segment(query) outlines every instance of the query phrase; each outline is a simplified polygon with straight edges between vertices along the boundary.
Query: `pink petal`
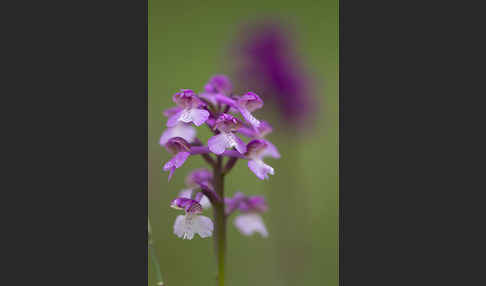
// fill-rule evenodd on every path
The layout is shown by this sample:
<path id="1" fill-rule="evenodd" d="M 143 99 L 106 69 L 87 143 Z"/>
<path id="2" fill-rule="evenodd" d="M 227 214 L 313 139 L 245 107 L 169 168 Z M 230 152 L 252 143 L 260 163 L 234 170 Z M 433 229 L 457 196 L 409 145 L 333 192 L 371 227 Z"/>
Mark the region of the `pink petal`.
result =
<path id="1" fill-rule="evenodd" d="M 214 228 L 212 220 L 208 217 L 199 215 L 194 218 L 193 219 L 193 231 L 199 235 L 202 238 L 210 237 L 212 234 Z"/>
<path id="2" fill-rule="evenodd" d="M 182 166 L 189 156 L 191 154 L 187 152 L 179 152 L 170 160 L 164 165 L 163 170 L 166 171 L 170 171 L 169 175 L 168 180 L 170 180 L 176 168 L 178 168 Z"/>
<path id="3" fill-rule="evenodd" d="M 170 181 L 176 168 L 177 167 L 171 167 L 168 178 L 168 181 Z"/>
<path id="4" fill-rule="evenodd" d="M 212 152 L 218 155 L 222 154 L 225 150 L 226 148 L 230 147 L 225 137 L 225 133 L 221 133 L 212 137 L 208 140 L 208 146 L 211 152 Z"/>
<path id="5" fill-rule="evenodd" d="M 274 145 L 270 142 L 266 140 L 265 139 L 265 143 L 267 143 L 267 147 L 264 149 L 260 155 L 261 158 L 267 157 L 267 156 L 278 159 L 278 158 L 282 157 L 281 156 L 277 149 L 275 145 Z"/>
<path id="6" fill-rule="evenodd" d="M 255 131 L 252 129 L 246 127 L 242 127 L 238 129 L 237 132 L 249 138 L 251 138 L 255 137 Z"/>
<path id="7" fill-rule="evenodd" d="M 193 190 L 191 189 L 184 189 L 179 192 L 178 197 L 191 199 L 192 194 Z"/>
<path id="8" fill-rule="evenodd" d="M 190 155 L 190 153 L 188 152 L 180 152 L 176 154 L 173 159 L 175 161 L 173 161 L 176 168 L 177 168 L 181 167 Z"/>
<path id="9" fill-rule="evenodd" d="M 185 123 L 191 123 L 192 121 L 191 109 L 184 109 L 180 114 L 180 116 L 178 120 Z"/>
<path id="10" fill-rule="evenodd" d="M 263 161 L 259 160 L 249 160 L 248 165 L 249 169 L 261 180 L 268 179 L 268 174 L 273 175 L 274 175 L 274 169 L 270 166 L 264 163 Z"/>
<path id="11" fill-rule="evenodd" d="M 190 112 L 192 120 L 192 121 L 196 126 L 200 126 L 201 125 L 207 120 L 209 116 L 209 112 L 207 110 L 201 109 L 191 109 Z"/>
<path id="12" fill-rule="evenodd" d="M 185 216 L 183 215 L 178 215 L 173 226 L 174 232 L 180 238 L 184 236 L 184 239 L 187 237 L 183 235 L 188 232 L 188 230 L 185 221 Z M 193 233 L 192 236 L 188 239 L 193 239 L 191 238 L 195 235 Z"/>
<path id="13" fill-rule="evenodd" d="M 239 137 L 234 134 L 230 134 L 233 136 L 233 139 L 236 144 L 236 146 L 234 146 L 239 153 L 244 154 L 246 153 L 247 149 L 246 145 Z"/>
<path id="14" fill-rule="evenodd" d="M 169 117 L 166 125 L 168 126 L 166 127 L 172 127 L 176 125 L 178 123 L 179 119 L 184 111 L 185 110 L 180 110 L 180 111 L 174 114 Z"/>
<path id="15" fill-rule="evenodd" d="M 165 130 L 162 135 L 159 141 L 159 144 L 163 146 L 167 143 L 170 138 L 179 137 L 180 137 L 186 140 L 187 142 L 192 143 L 194 140 L 196 136 L 196 129 L 192 126 L 187 124 L 181 123 L 177 123 L 174 127 L 170 127 Z"/>
<path id="16" fill-rule="evenodd" d="M 172 107 L 165 110 L 164 109 L 163 115 L 167 117 L 170 117 L 175 114 L 182 110 L 181 108 L 176 106 L 177 107 Z"/>
<path id="17" fill-rule="evenodd" d="M 263 237 L 268 237 L 268 232 L 266 228 L 260 215 L 253 213 L 243 214 L 236 217 L 234 221 L 234 224 L 237 228 L 242 234 L 247 236 L 251 235 L 256 232 L 259 233 Z"/>
<path id="18" fill-rule="evenodd" d="M 240 108 L 240 112 L 241 114 L 248 123 L 256 129 L 257 128 L 260 126 L 260 121 L 253 116 L 248 109 L 244 108 Z"/>
<path id="19" fill-rule="evenodd" d="M 199 94 L 199 97 L 203 98 L 210 102 L 212 104 L 216 106 L 217 105 L 217 101 L 214 95 L 214 93 L 206 92 L 204 92 Z"/>
<path id="20" fill-rule="evenodd" d="M 201 202 L 199 202 L 203 209 L 207 209 L 211 207 L 211 203 L 209 199 L 204 194 L 203 196 L 200 201 Z"/>

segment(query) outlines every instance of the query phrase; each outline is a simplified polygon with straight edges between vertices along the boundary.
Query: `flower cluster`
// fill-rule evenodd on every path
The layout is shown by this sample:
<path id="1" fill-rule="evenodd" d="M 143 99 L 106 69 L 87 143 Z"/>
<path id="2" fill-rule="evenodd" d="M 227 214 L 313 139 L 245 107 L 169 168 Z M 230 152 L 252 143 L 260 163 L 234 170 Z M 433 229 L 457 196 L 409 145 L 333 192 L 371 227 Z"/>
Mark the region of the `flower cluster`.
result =
<path id="1" fill-rule="evenodd" d="M 183 89 L 173 95 L 173 100 L 176 106 L 165 110 L 163 114 L 167 117 L 166 129 L 160 138 L 159 144 L 164 147 L 174 156 L 164 164 L 163 170 L 169 172 L 168 180 L 171 179 L 176 169 L 180 168 L 190 156 L 201 155 L 213 169 L 213 173 L 206 169 L 197 169 L 190 173 L 185 181 L 186 186 L 171 203 L 171 207 L 184 211 L 186 215 L 178 215 L 174 225 L 174 233 L 184 239 L 192 239 L 196 233 L 203 238 L 211 236 L 214 228 L 212 220 L 202 214 L 203 210 L 208 208 L 215 204 L 224 205 L 225 215 L 228 216 L 236 211 L 242 213 L 235 218 L 234 224 L 243 235 L 250 235 L 257 231 L 265 238 L 268 234 L 260 215 L 267 208 L 263 197 L 247 197 L 238 191 L 233 198 L 225 198 L 223 192 L 215 189 L 214 172 L 227 174 L 239 159 L 246 160 L 248 167 L 259 179 L 264 180 L 275 173 L 274 169 L 263 161 L 264 157 L 280 158 L 280 154 L 275 146 L 264 137 L 273 130 L 268 122 L 256 118 L 253 113 L 263 107 L 263 101 L 257 94 L 250 92 L 240 95 L 235 95 L 230 80 L 225 75 L 216 75 L 211 78 L 200 94 L 188 89 Z M 213 134 L 205 146 L 197 137 L 196 128 L 206 124 Z M 228 158 L 226 164 L 222 167 L 224 157 Z M 243 141 L 242 137 L 246 138 L 248 142 Z"/>
<path id="2" fill-rule="evenodd" d="M 169 181 L 177 167 L 181 167 L 190 155 L 208 154 L 212 153 L 229 157 L 235 157 L 248 160 L 248 166 L 255 175 L 262 180 L 274 174 L 274 169 L 263 162 L 263 158 L 268 156 L 279 159 L 280 155 L 274 145 L 264 138 L 272 129 L 268 123 L 254 117 L 252 112 L 263 107 L 263 102 L 257 94 L 249 92 L 241 96 L 231 94 L 231 84 L 226 76 L 218 75 L 213 77 L 205 87 L 204 92 L 197 94 L 192 90 L 184 89 L 174 95 L 173 100 L 177 106 L 164 111 L 164 115 L 168 117 L 167 126 L 160 139 L 159 144 L 163 146 L 174 155 L 163 167 L 163 171 L 169 171 Z M 197 139 L 195 126 L 200 126 L 205 124 L 214 132 L 214 136 L 210 138 L 205 146 Z M 240 137 L 240 135 L 250 138 L 249 142 L 245 143 Z M 243 119 L 237 118 L 238 113 Z"/>
<path id="3" fill-rule="evenodd" d="M 171 202 L 171 208 L 185 211 L 185 215 L 179 215 L 174 224 L 174 232 L 178 237 L 191 240 L 196 234 L 203 238 L 211 236 L 214 227 L 211 219 L 200 214 L 205 210 L 211 208 L 211 199 L 219 202 L 222 200 L 214 192 L 211 185 L 212 173 L 205 169 L 199 169 L 190 173 L 186 179 L 186 184 L 187 188 L 180 191 L 178 197 Z M 229 216 L 238 210 L 240 213 L 234 220 L 235 227 L 244 235 L 249 236 L 254 233 L 258 233 L 263 237 L 268 237 L 268 232 L 262 220 L 261 214 L 267 210 L 266 202 L 262 196 L 246 196 L 240 192 L 236 192 L 233 198 L 224 198 L 225 210 L 225 216 Z M 194 192 L 200 188 L 201 192 Z"/>

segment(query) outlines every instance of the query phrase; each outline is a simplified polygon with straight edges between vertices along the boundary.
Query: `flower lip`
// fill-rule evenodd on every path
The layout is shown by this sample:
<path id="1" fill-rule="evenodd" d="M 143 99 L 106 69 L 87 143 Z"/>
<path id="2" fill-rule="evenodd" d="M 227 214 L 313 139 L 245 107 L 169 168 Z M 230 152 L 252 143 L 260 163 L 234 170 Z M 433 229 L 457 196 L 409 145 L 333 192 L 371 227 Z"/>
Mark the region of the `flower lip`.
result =
<path id="1" fill-rule="evenodd" d="M 234 224 L 239 231 L 244 235 L 249 236 L 255 233 L 259 233 L 263 237 L 268 237 L 268 232 L 263 222 L 262 218 L 259 214 L 255 213 L 245 213 L 235 217 Z"/>
<path id="2" fill-rule="evenodd" d="M 179 215 L 176 219 L 174 226 L 174 234 L 183 239 L 188 239 L 190 240 L 194 238 L 195 234 L 197 234 L 202 238 L 211 237 L 214 227 L 213 223 L 210 218 L 200 215 L 187 214 L 185 215 Z"/>
<path id="3" fill-rule="evenodd" d="M 263 107 L 263 100 L 256 94 L 252 92 L 248 92 L 242 96 L 238 98 L 237 103 L 241 108 L 244 108 L 251 112 L 252 112 Z"/>
<path id="4" fill-rule="evenodd" d="M 241 122 L 235 117 L 229 114 L 225 113 L 222 113 L 217 119 L 215 123 L 215 128 L 221 131 L 221 132 L 225 132 L 227 133 L 232 131 L 236 131 L 241 126 Z"/>
<path id="5" fill-rule="evenodd" d="M 272 132 L 272 128 L 270 124 L 268 122 L 264 121 L 260 121 L 260 125 L 257 129 L 259 133 L 258 136 L 262 138 L 268 134 Z"/>
<path id="6" fill-rule="evenodd" d="M 190 150 L 190 145 L 184 138 L 180 137 L 172 137 L 174 138 L 170 138 L 165 145 L 165 148 L 170 152 L 174 154 L 176 154 L 182 151 L 189 152 Z"/>
<path id="7" fill-rule="evenodd" d="M 181 210 L 185 210 L 186 213 L 196 214 L 201 213 L 203 209 L 201 205 L 198 201 L 188 198 L 178 197 L 171 202 L 171 207 L 175 209 Z"/>

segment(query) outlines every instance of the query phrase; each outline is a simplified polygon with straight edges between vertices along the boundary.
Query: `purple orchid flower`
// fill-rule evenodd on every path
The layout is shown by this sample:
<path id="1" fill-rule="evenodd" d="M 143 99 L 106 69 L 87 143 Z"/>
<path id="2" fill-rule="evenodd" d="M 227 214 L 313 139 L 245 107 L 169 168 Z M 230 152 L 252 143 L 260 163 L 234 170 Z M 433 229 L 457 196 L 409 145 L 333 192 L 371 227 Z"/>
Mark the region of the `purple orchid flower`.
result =
<path id="1" fill-rule="evenodd" d="M 223 94 L 227 96 L 232 92 L 233 88 L 232 84 L 229 78 L 225 75 L 214 75 L 205 86 L 205 91 L 211 93 L 219 93 Z"/>
<path id="2" fill-rule="evenodd" d="M 170 171 L 168 178 L 169 182 L 175 170 L 175 169 L 181 167 L 190 155 L 190 147 L 188 142 L 184 139 L 180 137 L 176 137 L 168 140 L 168 141 L 165 145 L 166 149 L 171 153 L 176 155 L 166 163 L 163 168 L 164 171 Z"/>
<path id="3" fill-rule="evenodd" d="M 234 198 L 225 198 L 225 205 L 226 215 L 228 216 L 232 213 L 237 210 L 241 201 L 246 197 L 243 193 L 239 192 L 236 192 L 233 197 Z"/>
<path id="4" fill-rule="evenodd" d="M 167 143 L 170 138 L 179 137 L 184 139 L 190 143 L 194 142 L 196 135 L 196 129 L 190 124 L 181 122 L 177 122 L 175 126 L 167 128 L 162 134 L 159 141 L 159 145 L 163 146 Z M 164 116 L 169 118 L 181 111 L 180 107 L 174 107 L 167 109 L 163 112 Z"/>
<path id="5" fill-rule="evenodd" d="M 231 148 L 235 147 L 238 152 L 242 154 L 246 153 L 246 146 L 244 142 L 234 133 L 240 127 L 240 123 L 238 119 L 233 116 L 229 114 L 223 113 L 218 118 L 215 123 L 215 127 L 220 133 L 212 137 L 208 141 L 208 146 L 210 151 L 218 155 L 222 154 L 227 148 Z"/>
<path id="6" fill-rule="evenodd" d="M 202 125 L 209 117 L 209 112 L 203 108 L 205 105 L 196 95 L 192 90 L 187 89 L 183 89 L 179 92 L 173 95 L 173 101 L 178 105 L 178 109 L 173 109 L 169 111 L 170 116 L 167 122 L 167 127 L 171 127 L 175 126 L 178 122 L 191 123 L 191 122 L 198 126 Z"/>
<path id="7" fill-rule="evenodd" d="M 197 169 L 193 171 L 186 177 L 185 182 L 187 188 L 180 191 L 179 196 L 183 198 L 192 198 L 193 192 L 203 184 L 209 185 L 210 187 L 213 174 L 209 170 L 201 168 L 202 169 Z M 200 192 L 198 192 L 195 199 L 199 202 L 204 209 L 211 207 L 211 203 L 208 197 Z"/>
<path id="8" fill-rule="evenodd" d="M 256 129 L 245 127 L 238 128 L 238 132 L 250 138 L 255 139 L 260 139 L 264 141 L 268 146 L 263 150 L 261 154 L 260 154 L 262 158 L 268 156 L 277 159 L 281 157 L 276 146 L 269 141 L 264 139 L 266 135 L 272 132 L 272 128 L 270 124 L 265 121 L 261 121 L 260 126 Z"/>
<path id="9" fill-rule="evenodd" d="M 261 120 L 258 128 L 250 128 L 246 126 L 242 126 L 242 127 L 238 129 L 238 132 L 246 136 L 247 137 L 256 139 L 257 138 L 259 139 L 264 138 L 267 134 L 271 133 L 273 129 L 269 123 L 265 121 Z"/>
<path id="10" fill-rule="evenodd" d="M 234 101 L 229 98 L 233 90 L 233 86 L 231 82 L 227 76 L 223 75 L 216 75 L 211 77 L 208 83 L 204 86 L 204 92 L 199 93 L 199 97 L 205 99 L 209 102 L 214 106 L 218 106 L 221 104 L 226 104 L 230 103 L 229 112 L 235 113 L 239 111 L 233 107 Z"/>
<path id="11" fill-rule="evenodd" d="M 236 104 L 238 109 L 243 117 L 252 127 L 256 129 L 260 126 L 260 121 L 253 116 L 252 112 L 263 107 L 263 102 L 260 97 L 256 94 L 252 92 L 248 92 L 242 96 L 237 99 Z"/>
<path id="12" fill-rule="evenodd" d="M 211 207 L 211 204 L 209 199 L 204 195 L 200 192 L 198 192 L 195 197 L 195 200 L 199 202 L 203 209 L 207 209 Z M 191 199 L 194 191 L 194 189 L 184 189 L 180 191 L 178 195 L 180 198 L 184 198 Z"/>
<path id="13" fill-rule="evenodd" d="M 268 237 L 268 232 L 262 218 L 260 214 L 266 211 L 268 207 L 267 206 L 263 197 L 259 196 L 252 196 L 248 197 L 241 193 L 242 192 L 237 192 L 232 199 L 225 200 L 227 209 L 231 211 L 230 213 L 236 210 L 238 210 L 242 213 L 236 217 L 234 221 L 235 227 L 244 235 L 249 236 L 255 233 L 259 233 L 263 237 Z"/>
<path id="14" fill-rule="evenodd" d="M 184 139 L 189 143 L 195 142 L 194 141 L 196 137 L 196 129 L 192 126 L 191 125 L 186 123 L 178 122 L 175 126 L 167 128 L 162 134 L 159 141 L 159 144 L 163 146 L 169 141 L 169 139 L 176 137 L 180 137 Z"/>
<path id="15" fill-rule="evenodd" d="M 211 237 L 214 227 L 213 223 L 211 219 L 205 216 L 199 215 L 202 211 L 203 208 L 199 202 L 195 200 L 188 198 L 182 198 L 180 197 L 175 199 L 171 203 L 171 207 L 177 209 L 185 211 L 185 215 L 179 215 L 176 219 L 174 225 L 174 233 L 179 237 L 183 239 L 187 239 L 191 240 L 197 234 L 202 238 Z"/>
<path id="16" fill-rule="evenodd" d="M 199 168 L 201 169 L 196 169 L 191 172 L 185 179 L 185 183 L 188 187 L 193 188 L 197 187 L 202 183 L 210 183 L 213 178 L 213 173 L 208 170 L 204 168 Z"/>
<path id="17" fill-rule="evenodd" d="M 264 163 L 262 159 L 270 153 L 272 157 L 279 156 L 277 149 L 273 150 L 270 146 L 274 146 L 268 144 L 266 140 L 254 139 L 247 144 L 247 152 L 245 155 L 248 159 L 248 166 L 251 171 L 261 180 L 268 179 L 268 174 L 274 175 L 274 169 L 270 166 Z"/>

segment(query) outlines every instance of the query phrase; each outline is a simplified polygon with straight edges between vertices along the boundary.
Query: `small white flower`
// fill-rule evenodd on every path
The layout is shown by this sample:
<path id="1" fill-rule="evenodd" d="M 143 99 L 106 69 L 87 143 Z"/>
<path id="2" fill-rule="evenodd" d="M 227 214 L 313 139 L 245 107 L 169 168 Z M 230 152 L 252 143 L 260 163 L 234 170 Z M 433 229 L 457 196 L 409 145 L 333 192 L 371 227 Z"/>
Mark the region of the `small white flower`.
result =
<path id="1" fill-rule="evenodd" d="M 192 240 L 196 233 L 202 238 L 204 238 L 212 236 L 213 228 L 214 228 L 213 223 L 210 218 L 200 215 L 189 213 L 185 215 L 179 215 L 176 219 L 174 226 L 174 232 L 179 238 Z"/>

